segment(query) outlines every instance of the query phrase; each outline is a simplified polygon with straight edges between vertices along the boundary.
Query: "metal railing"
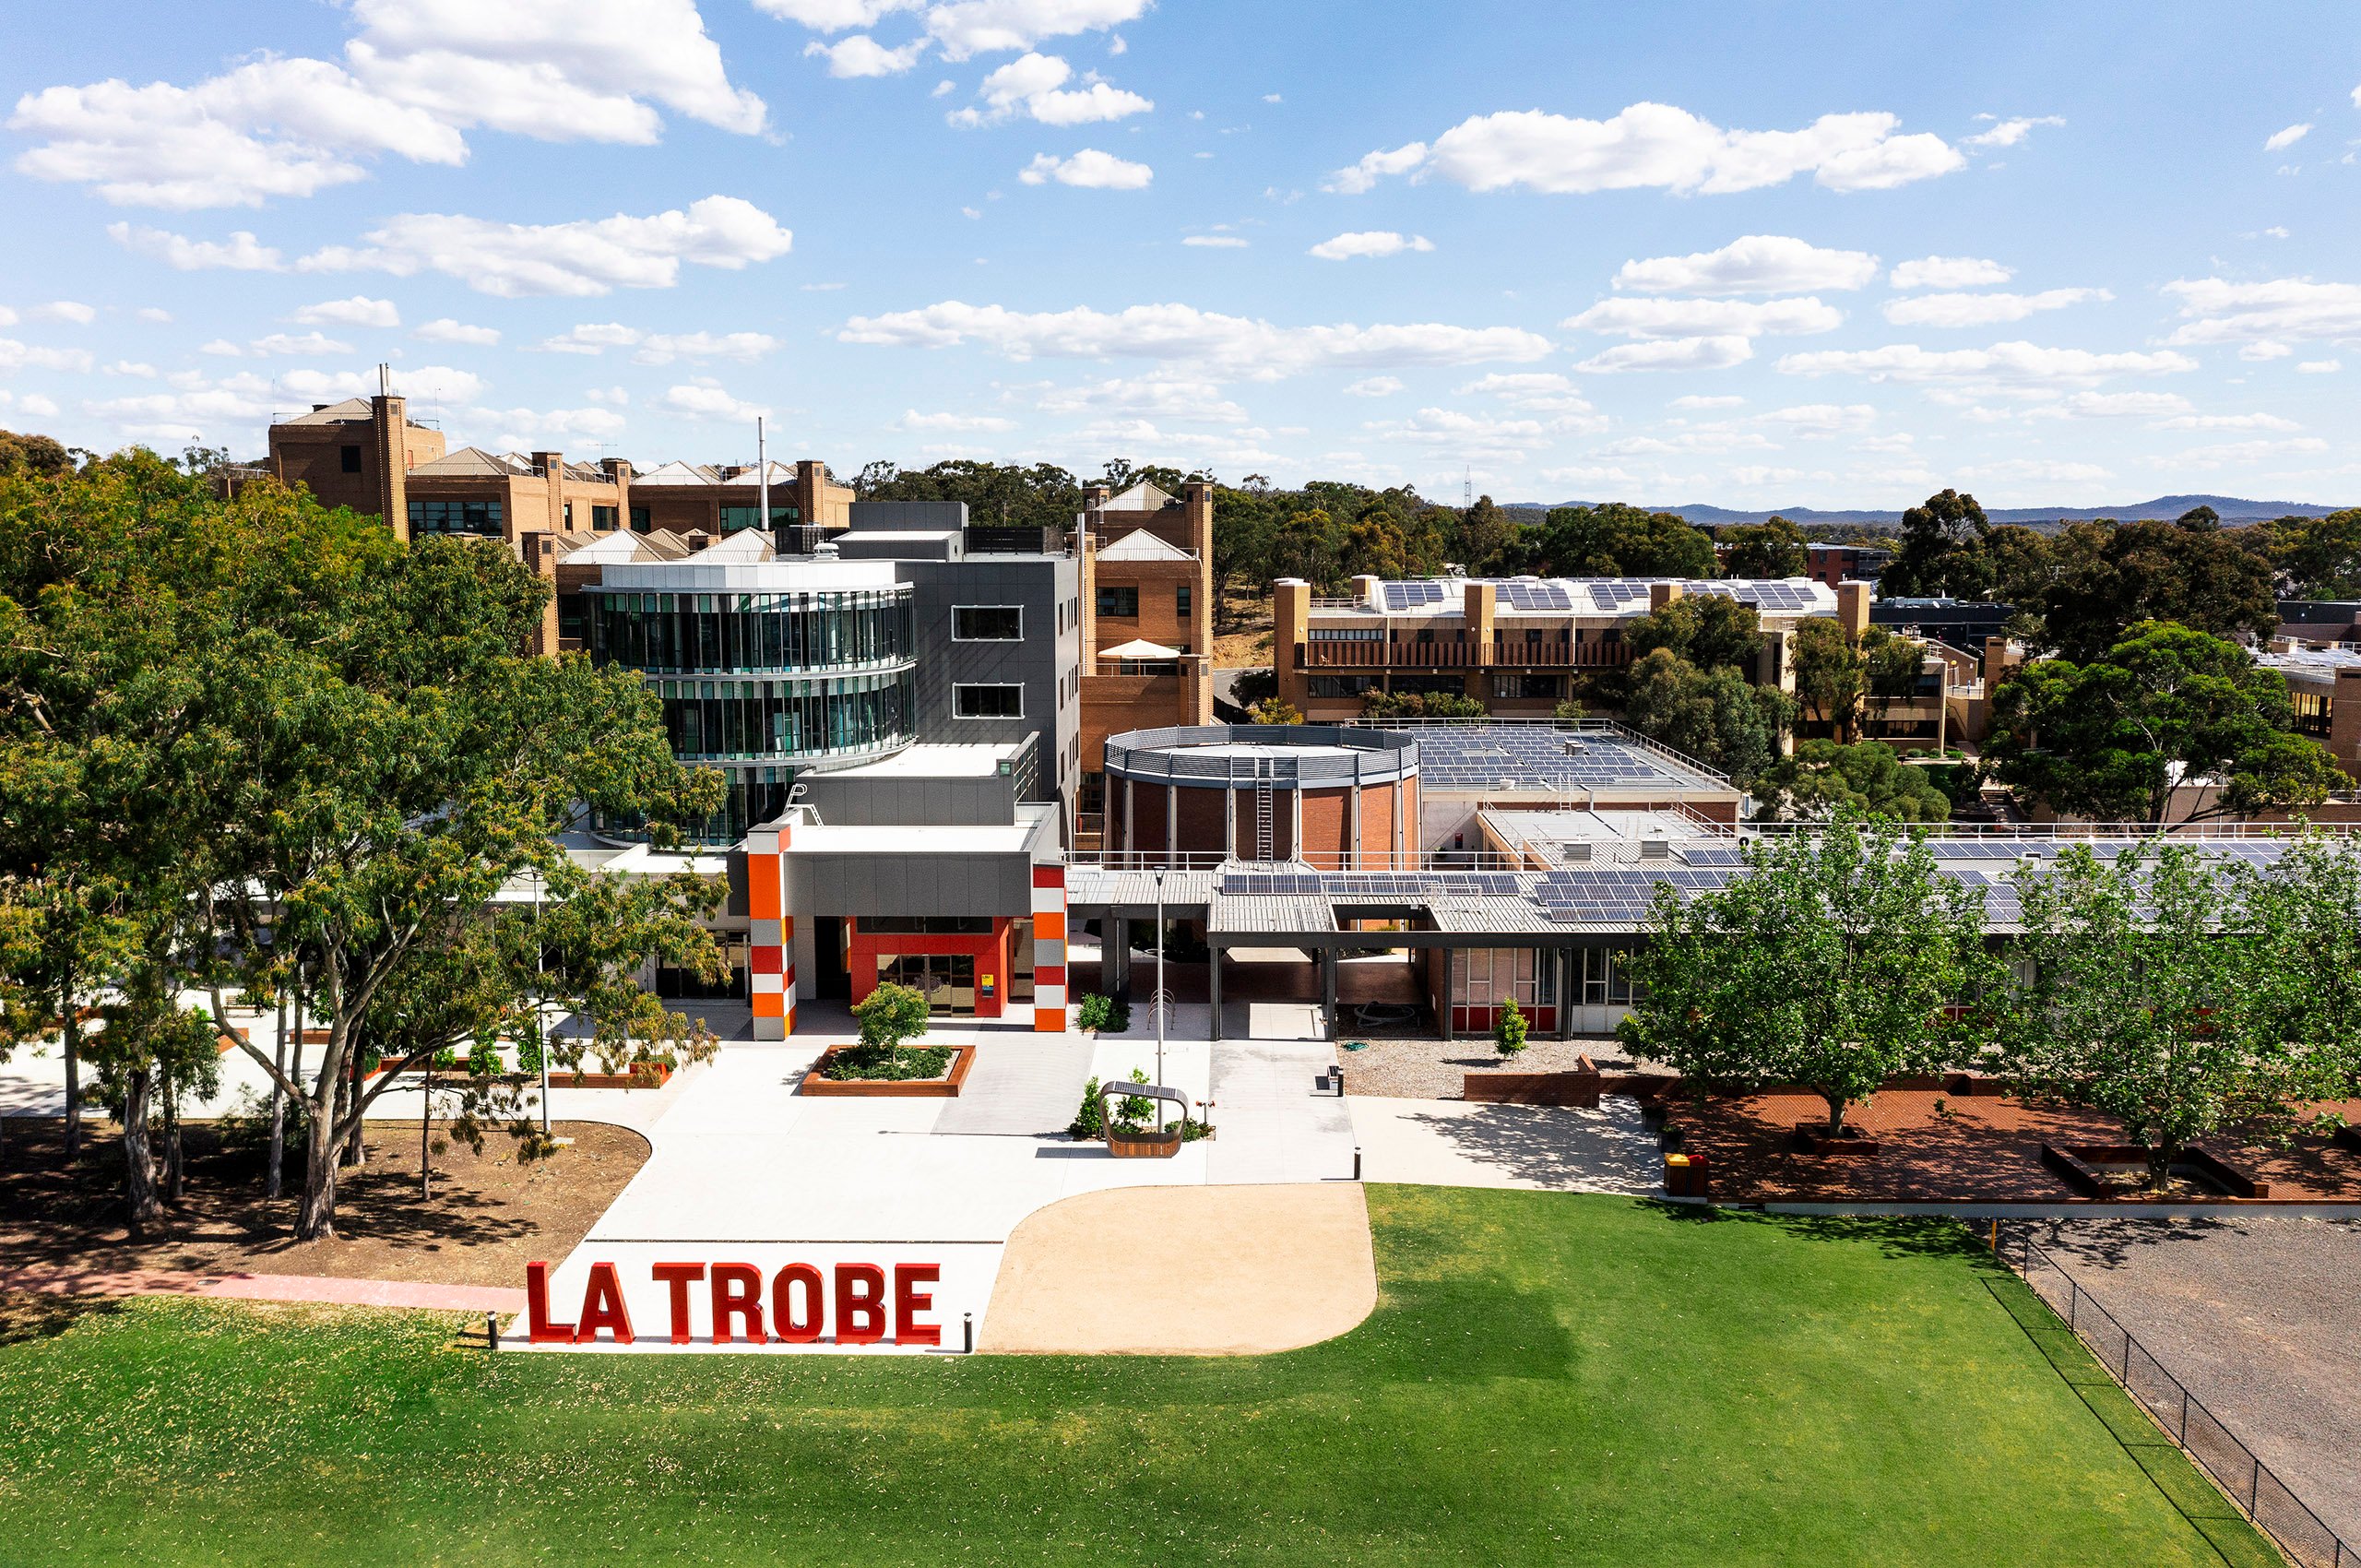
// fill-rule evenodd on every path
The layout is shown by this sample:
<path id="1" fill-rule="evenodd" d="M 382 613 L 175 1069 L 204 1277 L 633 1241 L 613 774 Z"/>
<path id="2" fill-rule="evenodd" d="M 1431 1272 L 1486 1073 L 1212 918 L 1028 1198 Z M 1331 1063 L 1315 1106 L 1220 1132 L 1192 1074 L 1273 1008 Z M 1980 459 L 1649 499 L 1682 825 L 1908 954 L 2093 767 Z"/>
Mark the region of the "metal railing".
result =
<path id="1" fill-rule="evenodd" d="M 2027 1231 L 2019 1249 L 2016 1270 L 2150 1418 L 2217 1482 L 2223 1492 L 2303 1568 L 2361 1568 L 2361 1553 L 2340 1538 L 2302 1500 L 2087 1291 Z"/>

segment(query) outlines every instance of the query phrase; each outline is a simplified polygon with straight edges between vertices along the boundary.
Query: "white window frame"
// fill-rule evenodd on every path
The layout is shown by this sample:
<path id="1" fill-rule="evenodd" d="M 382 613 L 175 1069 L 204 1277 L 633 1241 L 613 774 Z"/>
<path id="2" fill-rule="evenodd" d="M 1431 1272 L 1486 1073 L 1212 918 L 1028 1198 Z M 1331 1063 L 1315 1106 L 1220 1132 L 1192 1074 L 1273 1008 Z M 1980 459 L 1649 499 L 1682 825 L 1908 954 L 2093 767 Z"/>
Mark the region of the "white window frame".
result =
<path id="1" fill-rule="evenodd" d="M 1002 643 L 1024 641 L 1024 607 L 1020 605 L 992 604 L 955 604 L 952 608 L 952 641 L 956 642 Z M 1016 636 L 1010 637 L 984 637 L 964 636 L 959 634 L 959 615 L 964 611 L 977 611 L 981 610 L 1014 611 L 1018 618 Z"/>
<path id="2" fill-rule="evenodd" d="M 1024 719 L 1024 686 L 1022 683 L 955 683 L 953 688 L 953 716 L 955 720 L 1000 722 Z M 960 711 L 960 694 L 966 690 L 1013 690 L 1018 694 L 1018 711 L 1014 714 L 967 714 Z"/>

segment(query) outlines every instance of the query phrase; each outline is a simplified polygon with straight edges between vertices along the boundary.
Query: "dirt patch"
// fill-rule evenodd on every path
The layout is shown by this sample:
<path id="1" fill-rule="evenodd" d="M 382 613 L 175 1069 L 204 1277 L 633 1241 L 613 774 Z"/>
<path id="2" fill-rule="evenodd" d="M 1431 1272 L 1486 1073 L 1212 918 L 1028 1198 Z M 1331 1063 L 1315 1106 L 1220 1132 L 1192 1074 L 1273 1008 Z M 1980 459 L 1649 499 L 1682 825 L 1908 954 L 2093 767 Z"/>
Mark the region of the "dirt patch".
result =
<path id="1" fill-rule="evenodd" d="M 1215 636 L 1214 663 L 1218 668 L 1266 667 L 1273 662 L 1274 601 L 1270 595 L 1225 590 Z"/>
<path id="2" fill-rule="evenodd" d="M 1458 1040 L 1370 1039 L 1363 1050 L 1347 1051 L 1344 1045 L 1361 1038 L 1347 1028 L 1339 1032 L 1338 1062 L 1344 1066 L 1347 1094 L 1426 1099 L 1463 1099 L 1465 1077 L 1469 1074 L 1527 1074 L 1574 1071 L 1585 1052 L 1601 1067 L 1619 1072 L 1629 1070 L 1615 1041 L 1594 1039 L 1564 1040 L 1530 1039 L 1526 1050 L 1513 1058 L 1500 1056 L 1489 1039 Z"/>
<path id="3" fill-rule="evenodd" d="M 1075 1196 L 1037 1212 L 1018 1224 L 1003 1254 L 979 1348 L 1000 1353 L 1255 1354 L 1295 1348 L 1333 1337 L 1358 1324 L 1376 1305 L 1377 1290 L 1366 1203 L 1358 1183 L 1331 1182 L 1265 1186 L 1198 1186 L 1114 1189 Z M 1114 1239 L 1154 1238 L 1146 1251 Z"/>
<path id="4" fill-rule="evenodd" d="M 433 1158 L 433 1196 L 419 1199 L 417 1124 L 370 1122 L 365 1136 L 368 1162 L 339 1180 L 337 1238 L 298 1244 L 290 1238 L 297 1199 L 265 1200 L 259 1158 L 222 1147 L 211 1123 L 186 1124 L 187 1192 L 157 1237 L 135 1240 L 124 1225 L 120 1131 L 88 1123 L 83 1155 L 72 1170 L 63 1168 L 60 1120 L 10 1119 L 6 1158 L 0 1161 L 0 1267 L 65 1265 L 95 1270 L 160 1269 L 206 1273 L 234 1271 L 513 1287 L 531 1259 L 553 1261 L 569 1253 L 649 1157 L 640 1134 L 603 1123 L 557 1122 L 554 1133 L 575 1141 L 548 1159 L 522 1164 L 504 1132 L 488 1134 L 481 1156 L 456 1142 Z"/>

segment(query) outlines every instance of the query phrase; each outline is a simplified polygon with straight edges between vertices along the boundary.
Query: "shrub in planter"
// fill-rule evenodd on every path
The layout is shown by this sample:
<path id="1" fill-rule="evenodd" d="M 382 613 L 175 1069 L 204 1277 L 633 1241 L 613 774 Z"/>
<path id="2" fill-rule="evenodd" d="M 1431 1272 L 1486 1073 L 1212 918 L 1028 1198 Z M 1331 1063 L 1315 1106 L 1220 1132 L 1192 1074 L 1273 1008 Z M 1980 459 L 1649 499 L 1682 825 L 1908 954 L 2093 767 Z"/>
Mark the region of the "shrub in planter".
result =
<path id="1" fill-rule="evenodd" d="M 467 1061 L 467 1070 L 471 1076 L 489 1077 L 501 1074 L 503 1066 L 498 1051 L 490 1044 L 479 1041 L 474 1045 Z"/>
<path id="2" fill-rule="evenodd" d="M 1494 1031 L 1496 1049 L 1502 1057 L 1513 1057 L 1527 1048 L 1528 1022 L 1512 999 L 1499 1016 Z"/>
<path id="3" fill-rule="evenodd" d="M 889 1061 L 897 1059 L 904 1042 L 921 1037 L 930 1026 L 930 1010 L 925 997 L 915 989 L 888 981 L 878 985 L 861 1003 L 851 1008 L 860 1027 L 860 1045 L 872 1051 L 883 1053 Z"/>
<path id="4" fill-rule="evenodd" d="M 1108 1028 L 1112 1015 L 1112 1002 L 1105 995 L 1092 994 L 1083 997 L 1077 1014 L 1077 1025 L 1084 1032 L 1103 1030 Z"/>

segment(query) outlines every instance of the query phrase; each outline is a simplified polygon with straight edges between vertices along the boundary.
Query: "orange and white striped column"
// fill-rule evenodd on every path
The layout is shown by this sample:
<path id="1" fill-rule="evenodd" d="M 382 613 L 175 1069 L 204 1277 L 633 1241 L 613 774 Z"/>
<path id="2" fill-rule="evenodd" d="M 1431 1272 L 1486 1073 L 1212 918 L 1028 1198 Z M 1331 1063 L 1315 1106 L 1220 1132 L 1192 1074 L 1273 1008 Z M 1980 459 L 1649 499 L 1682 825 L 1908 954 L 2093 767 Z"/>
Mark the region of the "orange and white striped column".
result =
<path id="1" fill-rule="evenodd" d="M 1035 1028 L 1038 1032 L 1064 1032 L 1067 1028 L 1067 944 L 1065 871 L 1064 865 L 1035 863 L 1032 868 L 1031 912 L 1034 934 L 1034 987 Z"/>
<path id="2" fill-rule="evenodd" d="M 789 843 L 790 828 L 784 822 L 775 828 L 750 832 L 745 841 L 745 856 L 750 958 L 750 986 L 753 1039 L 784 1039 L 793 1032 L 796 1004 L 792 919 L 784 909 L 783 853 Z"/>

